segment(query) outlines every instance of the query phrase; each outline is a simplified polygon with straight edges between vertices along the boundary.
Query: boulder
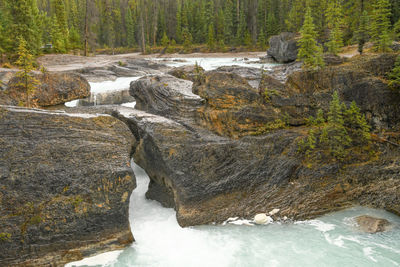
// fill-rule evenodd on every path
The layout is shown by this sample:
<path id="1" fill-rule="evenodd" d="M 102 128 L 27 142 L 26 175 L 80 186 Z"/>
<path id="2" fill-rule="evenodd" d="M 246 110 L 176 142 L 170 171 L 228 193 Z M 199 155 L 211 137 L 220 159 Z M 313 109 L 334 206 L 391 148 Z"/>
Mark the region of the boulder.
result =
<path id="1" fill-rule="evenodd" d="M 36 74 L 33 76 L 40 82 L 30 97 L 30 106 L 38 106 L 42 107 L 59 105 L 74 100 L 84 98 L 90 96 L 90 86 L 86 79 L 77 74 L 69 73 L 61 73 L 51 72 L 53 73 Z M 27 100 L 26 93 L 23 89 L 19 87 L 20 79 L 15 77 L 9 81 L 6 92 L 11 99 L 17 104 L 23 103 L 25 106 Z"/>
<path id="2" fill-rule="evenodd" d="M 237 66 L 224 66 L 216 69 L 216 71 L 221 72 L 233 73 L 246 79 L 250 85 L 254 88 L 258 88 L 262 77 L 262 71 L 258 68 L 245 67 Z"/>
<path id="3" fill-rule="evenodd" d="M 130 93 L 136 100 L 136 108 L 154 114 L 164 116 L 168 118 L 174 117 L 187 118 L 194 118 L 198 108 L 202 106 L 204 101 L 199 96 L 192 93 L 192 82 L 174 77 L 169 75 L 156 75 L 154 76 L 147 76 L 131 83 L 130 89 Z"/>
<path id="4" fill-rule="evenodd" d="M 203 74 L 204 73 L 204 69 L 202 67 L 193 65 L 186 65 L 188 66 L 183 66 L 175 68 L 169 71 L 168 74 L 169 74 L 178 78 L 188 80 L 194 82 L 200 78 L 199 76 Z"/>
<path id="5" fill-rule="evenodd" d="M 268 215 L 264 213 L 259 213 L 261 214 L 258 214 L 254 217 L 254 221 L 255 223 L 260 225 L 263 224 L 268 224 L 273 222 L 273 220 L 270 216 L 266 216 Z"/>
<path id="6" fill-rule="evenodd" d="M 129 245 L 133 240 L 129 222 L 129 196 L 135 187 L 135 178 L 130 165 L 130 155 L 132 147 L 132 134 L 124 123 L 108 115 L 68 114 L 61 112 L 54 112 L 5 106 L 0 106 L 0 235 L 5 238 L 0 238 L 0 266 L 58 266 L 103 252 L 123 248 Z"/>
<path id="7" fill-rule="evenodd" d="M 363 232 L 370 233 L 375 233 L 382 232 L 386 231 L 391 224 L 388 220 L 380 218 L 378 218 L 366 215 L 356 217 L 356 221 L 359 227 Z"/>
<path id="8" fill-rule="evenodd" d="M 270 46 L 267 52 L 270 57 L 274 58 L 277 62 L 282 63 L 287 63 L 291 62 L 296 61 L 298 52 L 298 46 L 295 33 L 289 33 L 285 32 L 278 35 L 270 37 L 269 44 Z"/>

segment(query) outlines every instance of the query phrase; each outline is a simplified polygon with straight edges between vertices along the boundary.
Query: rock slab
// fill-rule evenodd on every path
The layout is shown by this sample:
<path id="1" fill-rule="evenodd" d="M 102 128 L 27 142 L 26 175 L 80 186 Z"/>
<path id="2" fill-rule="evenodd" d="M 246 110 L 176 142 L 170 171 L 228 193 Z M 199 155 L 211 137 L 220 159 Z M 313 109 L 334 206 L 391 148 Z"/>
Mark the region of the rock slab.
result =
<path id="1" fill-rule="evenodd" d="M 0 266 L 41 266 L 48 265 L 57 266 L 102 252 L 123 248 L 133 241 L 128 215 L 129 196 L 136 186 L 134 174 L 130 166 L 130 156 L 132 145 L 132 135 L 125 124 L 111 116 L 101 115 L 68 114 L 34 109 L 27 109 L 0 105 Z"/>

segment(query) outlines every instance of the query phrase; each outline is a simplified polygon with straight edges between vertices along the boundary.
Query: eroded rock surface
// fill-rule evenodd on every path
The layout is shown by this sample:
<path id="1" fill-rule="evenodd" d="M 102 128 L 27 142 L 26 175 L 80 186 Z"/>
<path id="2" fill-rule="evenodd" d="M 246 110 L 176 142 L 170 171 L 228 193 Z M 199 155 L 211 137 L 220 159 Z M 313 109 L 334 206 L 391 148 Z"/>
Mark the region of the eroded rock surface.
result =
<path id="1" fill-rule="evenodd" d="M 70 101 L 87 97 L 90 95 L 90 86 L 86 79 L 77 74 L 69 73 L 60 73 L 50 72 L 52 73 L 39 74 L 35 74 L 35 78 L 40 82 L 37 87 L 29 98 L 30 106 L 36 106 L 45 107 L 58 105 Z M 11 105 L 18 105 L 22 103 L 23 105 L 27 106 L 27 99 L 25 90 L 17 85 L 21 80 L 15 76 L 9 81 L 6 92 L 4 92 L 12 101 Z"/>
<path id="2" fill-rule="evenodd" d="M 288 32 L 275 36 L 271 36 L 269 43 L 270 47 L 267 52 L 269 56 L 270 56 L 280 63 L 287 63 L 295 61 L 297 58 L 298 50 L 298 46 L 295 33 L 286 33 Z"/>
<path id="3" fill-rule="evenodd" d="M 236 74 L 220 71 L 210 71 L 194 84 L 192 90 L 205 101 L 184 102 L 184 109 L 176 100 L 177 92 L 183 89 L 188 92 L 190 84 L 173 77 L 146 77 L 131 84 L 131 91 L 142 104 L 136 107 L 143 111 L 117 109 L 114 115 L 127 123 L 134 134 L 136 140 L 134 157 L 137 163 L 145 169 L 151 180 L 147 197 L 157 200 L 167 207 L 175 207 L 179 224 L 185 226 L 224 221 L 231 217 L 253 218 L 257 213 L 266 213 L 273 209 L 280 209 L 279 216 L 295 219 L 306 219 L 355 205 L 363 205 L 382 208 L 400 215 L 400 165 L 398 161 L 400 154 L 396 142 L 378 142 L 373 146 L 377 157 L 362 163 L 344 163 L 333 161 L 322 164 L 310 163 L 298 151 L 298 140 L 309 131 L 304 121 L 320 108 L 317 104 L 320 100 L 323 108 L 328 108 L 334 90 L 330 87 L 323 87 L 324 79 L 303 81 L 315 87 L 295 86 L 293 76 L 305 74 L 292 74 L 286 83 L 268 76 L 264 77 L 258 89 L 252 88 L 246 79 Z M 282 118 L 282 114 L 287 114 L 290 127 L 277 128 L 261 133 L 256 131 L 261 127 Z M 327 70 L 326 76 L 332 78 L 331 84 L 335 86 L 335 81 L 346 83 L 334 76 L 344 72 Z M 370 78 L 384 72 L 383 68 L 363 75 Z M 345 101 L 360 100 L 360 96 L 354 94 Z M 270 97 L 267 101 L 262 93 L 266 88 Z M 370 98 L 372 105 L 382 100 Z M 355 91 L 354 87 L 350 86 L 348 91 Z"/>
<path id="4" fill-rule="evenodd" d="M 376 233 L 386 231 L 390 225 L 390 223 L 388 220 L 374 217 L 366 215 L 356 217 L 356 221 L 360 229 L 361 230 L 368 233 Z"/>
<path id="5" fill-rule="evenodd" d="M 0 111 L 0 236 L 5 238 L 0 238 L 0 266 L 42 266 L 46 265 L 59 266 L 67 262 L 77 260 L 99 253 L 123 248 L 133 241 L 128 218 L 128 208 L 130 195 L 135 186 L 135 178 L 130 165 L 130 154 L 132 146 L 132 134 L 124 123 L 110 116 L 104 115 L 67 114 L 60 112 L 49 112 L 40 110 L 1 106 Z"/>

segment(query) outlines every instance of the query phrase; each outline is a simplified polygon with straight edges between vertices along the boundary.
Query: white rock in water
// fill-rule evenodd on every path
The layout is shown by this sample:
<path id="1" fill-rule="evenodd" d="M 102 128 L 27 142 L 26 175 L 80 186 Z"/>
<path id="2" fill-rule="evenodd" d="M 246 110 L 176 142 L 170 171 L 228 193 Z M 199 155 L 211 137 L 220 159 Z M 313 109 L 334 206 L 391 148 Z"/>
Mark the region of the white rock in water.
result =
<path id="1" fill-rule="evenodd" d="M 262 213 L 261 214 L 257 214 L 254 218 L 254 222 L 257 224 L 268 224 L 273 222 L 273 219 L 269 216 L 266 215 L 268 214 Z"/>
<path id="2" fill-rule="evenodd" d="M 274 209 L 268 213 L 270 214 L 268 215 L 272 216 L 276 214 L 281 210 L 279 209 Z"/>

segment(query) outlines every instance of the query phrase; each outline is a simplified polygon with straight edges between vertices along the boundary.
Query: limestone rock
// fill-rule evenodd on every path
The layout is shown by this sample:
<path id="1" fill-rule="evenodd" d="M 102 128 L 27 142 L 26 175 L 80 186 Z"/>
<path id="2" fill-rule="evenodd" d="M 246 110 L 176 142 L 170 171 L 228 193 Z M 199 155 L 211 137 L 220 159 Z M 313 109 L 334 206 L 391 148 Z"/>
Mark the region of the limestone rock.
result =
<path id="1" fill-rule="evenodd" d="M 254 221 L 255 223 L 260 225 L 263 224 L 268 224 L 273 222 L 273 220 L 270 216 L 266 216 L 268 215 L 264 213 L 259 213 L 261 214 L 258 214 L 254 217 Z"/>
<path id="2" fill-rule="evenodd" d="M 270 56 L 280 63 L 287 63 L 291 62 L 296 61 L 298 52 L 298 46 L 295 33 L 288 33 L 286 32 L 279 35 L 271 37 L 269 43 L 270 47 L 267 52 L 269 56 Z"/>
<path id="3" fill-rule="evenodd" d="M 136 108 L 153 114 L 160 115 L 170 118 L 171 117 L 194 118 L 196 113 L 197 109 L 203 105 L 204 101 L 201 97 L 192 93 L 192 82 L 174 77 L 169 75 L 156 75 L 154 76 L 147 76 L 131 83 L 130 90 L 130 94 L 137 100 Z"/>
<path id="4" fill-rule="evenodd" d="M 31 97 L 31 106 L 35 106 L 36 104 L 41 107 L 52 106 L 62 104 L 70 101 L 87 97 L 90 95 L 90 86 L 86 79 L 77 74 L 69 73 L 57 73 L 36 74 L 35 77 L 39 80 L 39 84 Z M 9 81 L 7 91 L 5 92 L 16 104 L 23 103 L 26 107 L 26 92 L 22 89 L 18 87 L 19 78 L 15 77 Z"/>
<path id="5" fill-rule="evenodd" d="M 42 266 L 46 265 L 59 266 L 67 262 L 78 260 L 91 255 L 126 247 L 133 241 L 128 214 L 129 197 L 135 186 L 135 177 L 129 165 L 132 145 L 132 134 L 124 123 L 110 116 L 105 115 L 99 116 L 83 114 L 68 114 L 61 112 L 51 112 L 42 110 L 0 106 L 0 232 L 9 234 L 7 240 L 0 242 L 0 266 Z"/>
<path id="6" fill-rule="evenodd" d="M 374 217 L 366 215 L 356 217 L 356 221 L 361 230 L 368 233 L 374 233 L 383 232 L 387 230 L 390 225 L 390 223 L 388 220 Z"/>

